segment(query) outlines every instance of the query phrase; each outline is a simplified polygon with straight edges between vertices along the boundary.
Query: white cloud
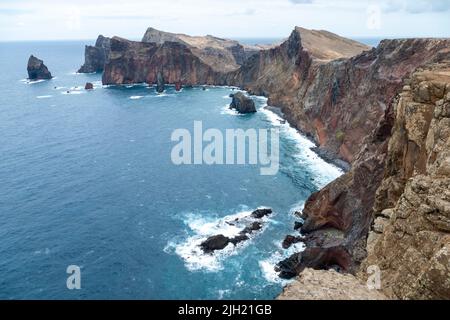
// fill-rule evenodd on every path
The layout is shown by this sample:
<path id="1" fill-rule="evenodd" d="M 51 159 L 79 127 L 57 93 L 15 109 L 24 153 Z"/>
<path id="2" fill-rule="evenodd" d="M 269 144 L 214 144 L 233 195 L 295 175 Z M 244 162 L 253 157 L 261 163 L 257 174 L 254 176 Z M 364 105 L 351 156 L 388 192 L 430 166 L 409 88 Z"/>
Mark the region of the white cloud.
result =
<path id="1" fill-rule="evenodd" d="M 295 25 L 318 29 L 325 29 L 347 36 L 450 36 L 450 28 L 448 13 L 450 1 L 436 0 L 407 0 L 339 0 L 188 0 L 173 0 L 165 2 L 158 0 L 129 0 L 125 2 L 117 0 L 56 0 L 1 0 L 0 5 L 0 40 L 47 39 L 93 39 L 100 33 L 111 36 L 117 35 L 138 40 L 149 26 L 168 31 L 200 35 L 209 34 L 225 37 L 287 37 Z"/>

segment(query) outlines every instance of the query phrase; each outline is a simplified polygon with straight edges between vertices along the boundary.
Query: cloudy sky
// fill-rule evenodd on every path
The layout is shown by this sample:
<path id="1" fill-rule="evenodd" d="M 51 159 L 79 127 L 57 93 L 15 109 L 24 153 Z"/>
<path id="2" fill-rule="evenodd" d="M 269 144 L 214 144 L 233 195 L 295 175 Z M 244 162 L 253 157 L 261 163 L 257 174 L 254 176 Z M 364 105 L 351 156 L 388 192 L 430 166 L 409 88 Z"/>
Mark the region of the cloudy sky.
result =
<path id="1" fill-rule="evenodd" d="M 450 0 L 254 0 L 126 0 L 0 0 L 0 41 L 21 40 L 80 39 L 94 39 L 100 33 L 109 36 L 116 35 L 133 39 L 141 38 L 146 28 L 150 26 L 167 31 L 198 35 L 211 34 L 224 37 L 287 37 L 295 25 L 316 29 L 325 29 L 348 37 L 450 37 Z"/>

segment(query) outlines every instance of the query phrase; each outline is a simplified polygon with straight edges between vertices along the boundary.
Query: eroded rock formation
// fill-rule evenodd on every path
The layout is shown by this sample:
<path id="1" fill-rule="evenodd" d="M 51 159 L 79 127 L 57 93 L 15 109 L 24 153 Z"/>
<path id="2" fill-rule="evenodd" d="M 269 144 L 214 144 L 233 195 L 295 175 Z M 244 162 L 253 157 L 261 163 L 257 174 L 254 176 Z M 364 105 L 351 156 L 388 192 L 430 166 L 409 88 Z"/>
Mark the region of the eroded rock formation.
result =
<path id="1" fill-rule="evenodd" d="M 371 265 L 377 265 L 381 270 L 382 289 L 389 297 L 405 299 L 450 299 L 450 62 L 419 68 L 404 87 L 396 109 L 396 118 L 393 133 L 389 143 L 384 178 L 378 191 L 375 207 L 376 220 L 369 235 L 368 246 L 368 257 L 359 275 L 365 279 L 364 270 Z"/>
<path id="2" fill-rule="evenodd" d="M 253 100 L 241 92 L 238 92 L 232 96 L 232 101 L 230 105 L 230 109 L 234 109 L 239 112 L 237 113 L 244 114 L 253 113 L 257 112 L 255 104 Z"/>
<path id="3" fill-rule="evenodd" d="M 131 41 L 117 37 L 112 37 L 109 58 L 103 74 L 103 84 L 125 84 L 140 83 L 157 84 L 157 74 L 160 73 L 167 84 L 174 84 L 178 83 L 184 85 L 209 84 L 225 84 L 224 82 L 216 83 L 221 79 L 221 75 L 195 55 L 194 55 L 189 47 L 179 42 L 149 43 Z"/>
<path id="4" fill-rule="evenodd" d="M 110 39 L 101 35 L 100 35 L 96 41 L 95 46 L 85 46 L 85 62 L 83 66 L 78 70 L 78 73 L 90 73 L 103 72 L 105 63 L 107 62 L 110 51 Z"/>
<path id="5" fill-rule="evenodd" d="M 210 35 L 204 36 L 191 36 L 183 34 L 176 34 L 162 31 L 152 28 L 148 28 L 141 42 L 161 44 L 165 42 L 174 42 L 182 44 L 188 47 L 194 55 L 195 55 L 203 62 L 211 67 L 216 71 L 226 73 L 237 69 L 250 57 L 258 53 L 260 49 L 269 47 L 267 46 L 254 46 L 242 45 L 237 41 L 215 37 Z"/>
<path id="6" fill-rule="evenodd" d="M 39 59 L 32 55 L 31 55 L 28 61 L 27 68 L 28 75 L 28 79 L 33 81 L 38 80 L 47 80 L 52 79 L 52 76 L 50 72 L 47 67 L 42 60 Z"/>

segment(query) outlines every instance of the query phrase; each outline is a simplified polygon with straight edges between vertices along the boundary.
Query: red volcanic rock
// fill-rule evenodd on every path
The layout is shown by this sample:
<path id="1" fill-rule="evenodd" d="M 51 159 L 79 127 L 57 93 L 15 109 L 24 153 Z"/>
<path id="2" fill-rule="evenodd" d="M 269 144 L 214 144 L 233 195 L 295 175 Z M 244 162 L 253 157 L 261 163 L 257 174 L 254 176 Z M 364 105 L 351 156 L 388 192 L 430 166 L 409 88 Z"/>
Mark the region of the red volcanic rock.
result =
<path id="1" fill-rule="evenodd" d="M 111 52 L 103 74 L 103 84 L 119 84 L 142 83 L 154 84 L 157 83 L 157 76 L 160 72 L 166 84 L 174 84 L 181 81 L 186 85 L 207 84 L 226 84 L 220 81 L 221 74 L 215 71 L 208 65 L 198 58 L 187 46 L 180 43 L 172 42 L 165 42 L 161 44 L 136 42 L 116 37 L 111 39 Z"/>
<path id="2" fill-rule="evenodd" d="M 175 90 L 177 91 L 181 91 L 182 87 L 182 83 L 179 81 L 178 80 L 175 84 Z"/>
<path id="3" fill-rule="evenodd" d="M 94 88 L 93 84 L 89 82 L 87 82 L 85 86 L 85 90 L 93 90 Z"/>

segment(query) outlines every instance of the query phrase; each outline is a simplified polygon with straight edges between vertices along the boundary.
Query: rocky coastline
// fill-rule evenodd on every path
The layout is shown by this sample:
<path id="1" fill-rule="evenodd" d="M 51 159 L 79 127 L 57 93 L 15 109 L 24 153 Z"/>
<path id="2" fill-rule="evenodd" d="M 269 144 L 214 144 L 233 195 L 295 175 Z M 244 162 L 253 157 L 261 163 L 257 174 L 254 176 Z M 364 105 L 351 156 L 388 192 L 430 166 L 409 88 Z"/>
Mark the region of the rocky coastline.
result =
<path id="1" fill-rule="evenodd" d="M 345 169 L 346 173 L 307 199 L 303 212 L 297 213 L 304 223 L 297 225 L 298 233 L 285 242 L 298 241 L 297 236 L 303 235 L 306 249 L 279 263 L 276 269 L 284 279 L 299 276 L 298 283 L 314 282 L 320 272 L 337 272 L 345 285 L 362 290 L 360 298 L 421 299 L 450 298 L 449 239 L 449 153 L 448 111 L 449 97 L 450 39 L 418 39 L 384 40 L 374 49 L 327 32 L 308 30 L 296 27 L 287 40 L 278 46 L 260 49 L 233 61 L 228 60 L 222 68 L 215 66 L 216 54 L 209 60 L 202 48 L 177 35 L 148 31 L 142 43 L 115 37 L 111 38 L 108 56 L 104 63 L 103 84 L 160 83 L 173 84 L 178 87 L 196 85 L 233 85 L 253 94 L 267 97 L 269 105 L 278 107 L 289 123 L 317 144 L 316 152 L 325 159 Z M 360 282 L 367 280 L 366 269 L 372 265 L 379 266 L 387 280 L 379 295 L 366 295 Z M 327 296 L 330 292 L 323 281 L 319 283 L 322 294 L 309 293 L 318 298 Z M 218 247 L 229 243 L 231 239 L 217 238 Z M 303 297 L 295 289 L 289 298 Z M 420 261 L 413 269 L 414 260 Z M 418 249 L 420 242 L 424 248 Z"/>

